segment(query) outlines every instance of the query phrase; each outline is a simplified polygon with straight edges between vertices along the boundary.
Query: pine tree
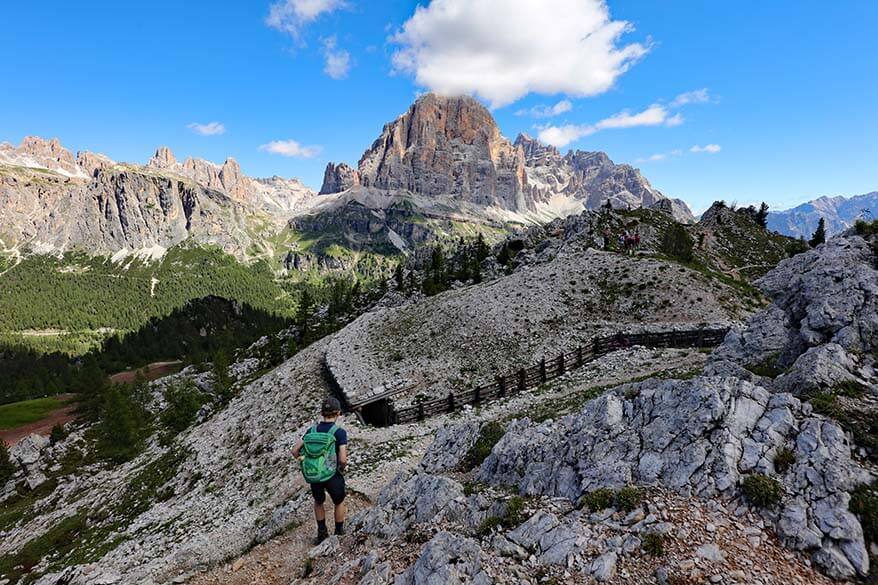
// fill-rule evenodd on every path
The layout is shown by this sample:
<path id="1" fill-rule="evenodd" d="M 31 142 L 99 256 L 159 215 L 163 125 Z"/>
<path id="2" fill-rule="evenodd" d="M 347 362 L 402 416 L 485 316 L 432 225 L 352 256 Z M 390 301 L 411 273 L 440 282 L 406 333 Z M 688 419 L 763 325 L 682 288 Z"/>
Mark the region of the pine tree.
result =
<path id="1" fill-rule="evenodd" d="M 0 485 L 4 485 L 15 475 L 16 467 L 10 455 L 8 447 L 4 441 L 0 439 Z"/>
<path id="2" fill-rule="evenodd" d="M 228 400 L 232 386 L 232 381 L 228 373 L 229 365 L 229 359 L 225 352 L 219 351 L 213 356 L 213 365 L 214 391 L 220 399 L 224 402 Z"/>
<path id="3" fill-rule="evenodd" d="M 755 219 L 758 225 L 763 228 L 767 228 L 767 220 L 769 212 L 769 206 L 764 202 L 762 202 L 758 211 L 756 214 Z"/>
<path id="4" fill-rule="evenodd" d="M 817 228 L 812 237 L 809 243 L 811 247 L 815 247 L 824 243 L 826 239 L 825 224 L 825 220 L 822 216 L 819 220 Z"/>

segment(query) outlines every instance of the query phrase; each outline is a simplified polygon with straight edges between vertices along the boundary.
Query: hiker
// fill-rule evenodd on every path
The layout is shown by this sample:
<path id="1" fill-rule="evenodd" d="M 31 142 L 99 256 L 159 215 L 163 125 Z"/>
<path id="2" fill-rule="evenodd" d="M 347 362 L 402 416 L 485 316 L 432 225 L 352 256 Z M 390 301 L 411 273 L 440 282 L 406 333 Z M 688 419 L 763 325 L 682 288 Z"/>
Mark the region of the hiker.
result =
<path id="1" fill-rule="evenodd" d="M 618 251 L 623 254 L 626 241 L 626 234 L 623 233 L 618 236 Z"/>
<path id="2" fill-rule="evenodd" d="M 326 525 L 324 503 L 328 492 L 334 506 L 335 535 L 343 535 L 346 509 L 345 500 L 345 481 L 342 474 L 347 464 L 347 432 L 337 424 L 341 415 L 341 404 L 335 397 L 327 396 L 323 401 L 321 407 L 322 420 L 310 428 L 294 447 L 293 454 L 301 463 L 301 467 L 304 478 L 310 485 L 314 503 L 314 512 L 318 530 L 315 541 L 317 545 L 328 537 L 328 531 Z"/>
<path id="3" fill-rule="evenodd" d="M 640 233 L 638 228 L 635 232 L 634 237 L 634 246 L 635 250 L 639 250 L 639 247 L 641 242 L 641 238 Z"/>

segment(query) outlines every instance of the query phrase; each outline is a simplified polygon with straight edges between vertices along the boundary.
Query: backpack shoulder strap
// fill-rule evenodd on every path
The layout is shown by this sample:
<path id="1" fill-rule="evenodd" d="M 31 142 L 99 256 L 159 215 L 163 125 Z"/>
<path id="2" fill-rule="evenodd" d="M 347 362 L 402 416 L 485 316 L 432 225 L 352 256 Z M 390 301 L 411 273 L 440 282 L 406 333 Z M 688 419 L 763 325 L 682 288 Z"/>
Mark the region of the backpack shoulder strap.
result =
<path id="1" fill-rule="evenodd" d="M 335 437 L 335 432 L 337 431 L 338 427 L 334 422 L 328 431 L 325 432 L 333 436 L 333 440 Z"/>

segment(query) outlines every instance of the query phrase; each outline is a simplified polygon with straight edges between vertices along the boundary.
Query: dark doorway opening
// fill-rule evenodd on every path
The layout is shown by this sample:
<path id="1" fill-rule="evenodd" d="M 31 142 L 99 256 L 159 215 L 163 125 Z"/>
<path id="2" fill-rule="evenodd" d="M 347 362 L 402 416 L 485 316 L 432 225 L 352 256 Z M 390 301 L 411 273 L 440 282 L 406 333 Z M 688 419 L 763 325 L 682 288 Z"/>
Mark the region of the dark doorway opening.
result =
<path id="1" fill-rule="evenodd" d="M 392 415 L 392 409 L 389 400 L 382 399 L 365 405 L 361 406 L 361 415 L 363 422 L 369 425 L 379 427 L 385 427 L 393 424 Z"/>

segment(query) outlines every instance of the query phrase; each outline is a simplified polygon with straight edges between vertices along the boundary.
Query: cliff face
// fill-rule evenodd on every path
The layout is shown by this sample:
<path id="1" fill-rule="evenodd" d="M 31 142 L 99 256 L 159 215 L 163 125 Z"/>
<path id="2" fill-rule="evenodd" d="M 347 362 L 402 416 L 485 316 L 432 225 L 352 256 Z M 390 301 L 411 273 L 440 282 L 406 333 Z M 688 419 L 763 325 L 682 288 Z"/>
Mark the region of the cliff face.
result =
<path id="1" fill-rule="evenodd" d="M 161 147 L 145 166 L 119 164 L 103 155 L 83 152 L 74 157 L 56 141 L 27 137 L 17 149 L 7 145 L 0 146 L 0 204 L 4 210 L 0 223 L 0 237 L 7 246 L 24 245 L 40 252 L 78 248 L 94 253 L 114 253 L 123 249 L 168 248 L 189 238 L 219 246 L 228 252 L 244 258 L 261 234 L 247 229 L 249 220 L 258 219 L 262 225 L 276 225 L 279 230 L 294 211 L 307 205 L 314 194 L 298 181 L 278 178 L 252 179 L 243 175 L 237 163 L 231 157 L 221 166 L 198 159 L 188 159 L 181 166 L 167 147 Z"/>
<path id="2" fill-rule="evenodd" d="M 604 152 L 569 151 L 564 157 L 553 147 L 547 146 L 524 134 L 520 134 L 514 143 L 525 152 L 530 199 L 548 204 L 557 195 L 581 201 L 585 209 L 596 209 L 608 201 L 616 208 L 660 207 L 670 212 L 678 221 L 691 222 L 694 218 L 683 201 L 668 199 L 645 179 L 636 168 L 626 164 L 615 164 Z"/>
<path id="3" fill-rule="evenodd" d="M 490 112 L 477 101 L 468 97 L 445 97 L 429 94 L 417 100 L 406 113 L 385 126 L 380 136 L 364 154 L 356 171 L 344 164 L 328 164 L 321 194 L 338 193 L 359 185 L 391 191 L 406 191 L 436 199 L 444 198 L 525 213 L 550 206 L 557 195 L 580 203 L 587 209 L 597 208 L 608 200 L 617 208 L 651 207 L 668 200 L 631 166 L 614 164 L 604 152 L 573 151 L 563 156 L 554 148 L 522 134 L 513 144 L 504 138 Z M 670 208 L 678 220 L 692 221 L 692 215 L 682 202 L 674 199 Z"/>
<path id="4" fill-rule="evenodd" d="M 359 179 L 362 186 L 388 190 L 403 190 L 429 197 L 445 197 L 455 200 L 519 211 L 527 210 L 526 189 L 527 180 L 524 165 L 524 153 L 504 138 L 489 111 L 477 101 L 468 97 L 443 97 L 429 94 L 417 100 L 404 115 L 385 126 L 381 135 L 364 154 L 359 163 Z M 322 192 L 331 193 L 341 191 L 341 186 L 333 183 L 334 176 L 328 171 Z"/>

